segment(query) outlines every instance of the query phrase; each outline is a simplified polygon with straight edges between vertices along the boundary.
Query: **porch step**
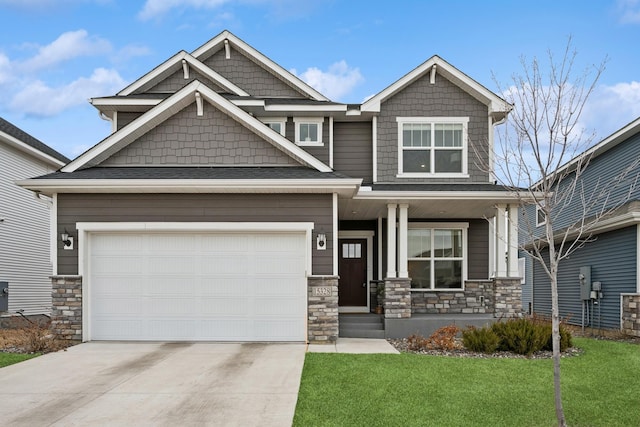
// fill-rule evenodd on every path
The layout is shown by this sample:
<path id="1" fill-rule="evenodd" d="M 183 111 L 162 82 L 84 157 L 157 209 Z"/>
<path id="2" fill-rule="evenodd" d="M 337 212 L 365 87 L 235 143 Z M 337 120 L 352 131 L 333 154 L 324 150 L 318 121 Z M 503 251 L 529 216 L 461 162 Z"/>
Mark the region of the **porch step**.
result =
<path id="1" fill-rule="evenodd" d="M 347 338 L 385 338 L 383 319 L 381 315 L 375 314 L 339 314 L 339 336 Z"/>

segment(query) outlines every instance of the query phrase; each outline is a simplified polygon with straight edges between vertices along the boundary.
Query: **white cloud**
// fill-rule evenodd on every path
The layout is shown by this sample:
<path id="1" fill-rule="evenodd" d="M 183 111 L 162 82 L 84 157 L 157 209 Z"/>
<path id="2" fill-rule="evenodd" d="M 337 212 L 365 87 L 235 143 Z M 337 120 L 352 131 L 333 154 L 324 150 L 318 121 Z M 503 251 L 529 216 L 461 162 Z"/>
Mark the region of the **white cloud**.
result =
<path id="1" fill-rule="evenodd" d="M 350 92 L 353 88 L 364 80 L 358 68 L 350 68 L 346 62 L 342 60 L 331 65 L 327 71 L 323 71 L 315 67 L 310 68 L 298 75 L 294 68 L 290 71 L 308 84 L 332 100 L 338 100 Z"/>
<path id="2" fill-rule="evenodd" d="M 37 54 L 33 57 L 22 63 L 22 65 L 26 70 L 33 71 L 40 69 L 81 56 L 97 55 L 111 51 L 111 45 L 107 40 L 96 37 L 90 37 L 86 30 L 78 30 L 61 34 L 58 38 L 48 45 L 40 47 Z"/>
<path id="3" fill-rule="evenodd" d="M 620 14 L 620 22 L 630 24 L 635 24 L 640 23 L 640 0 L 618 0 L 617 4 L 618 10 Z"/>
<path id="4" fill-rule="evenodd" d="M 146 46 L 142 45 L 134 44 L 130 44 L 132 45 L 127 45 L 117 51 L 113 58 L 112 58 L 114 62 L 123 62 L 135 57 L 146 56 L 152 54 L 151 49 Z"/>
<path id="5" fill-rule="evenodd" d="M 0 52 L 0 85 L 4 84 L 10 81 L 12 77 L 11 64 L 10 60 L 7 56 Z"/>
<path id="6" fill-rule="evenodd" d="M 147 0 L 139 14 L 139 18 L 143 20 L 147 20 L 161 16 L 173 9 L 183 7 L 190 7 L 196 9 L 213 9 L 222 5 L 228 2 L 228 0 Z"/>
<path id="7" fill-rule="evenodd" d="M 622 127 L 640 116 L 640 82 L 636 81 L 622 82 L 610 86 L 606 85 L 599 86 L 592 95 L 585 109 L 583 116 L 583 121 L 590 128 L 595 128 L 598 140 L 605 138 Z"/>
<path id="8" fill-rule="evenodd" d="M 88 98 L 114 93 L 125 85 L 125 81 L 120 76 L 117 71 L 97 68 L 89 78 L 82 77 L 64 86 L 53 88 L 48 86 L 43 82 L 39 80 L 30 83 L 15 95 L 9 106 L 15 111 L 30 115 L 41 116 L 53 116 L 69 108 L 87 103 Z"/>

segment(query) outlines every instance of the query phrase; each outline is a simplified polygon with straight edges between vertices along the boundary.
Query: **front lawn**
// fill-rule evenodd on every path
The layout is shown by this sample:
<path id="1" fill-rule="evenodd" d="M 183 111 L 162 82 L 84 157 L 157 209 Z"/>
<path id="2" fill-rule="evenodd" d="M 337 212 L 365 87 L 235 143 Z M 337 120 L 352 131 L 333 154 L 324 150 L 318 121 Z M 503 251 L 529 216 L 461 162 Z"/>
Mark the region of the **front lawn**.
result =
<path id="1" fill-rule="evenodd" d="M 0 368 L 26 360 L 37 356 L 40 354 L 28 354 L 6 353 L 0 352 Z"/>
<path id="2" fill-rule="evenodd" d="M 546 426 L 556 425 L 553 398 L 553 374 L 551 359 L 487 359 L 455 358 L 412 354 L 390 355 L 363 355 L 307 353 L 293 426 Z M 574 344 L 585 350 L 583 355 L 563 359 L 561 363 L 564 407 L 568 424 L 572 426 L 640 426 L 640 346 L 626 343 L 575 338 Z"/>

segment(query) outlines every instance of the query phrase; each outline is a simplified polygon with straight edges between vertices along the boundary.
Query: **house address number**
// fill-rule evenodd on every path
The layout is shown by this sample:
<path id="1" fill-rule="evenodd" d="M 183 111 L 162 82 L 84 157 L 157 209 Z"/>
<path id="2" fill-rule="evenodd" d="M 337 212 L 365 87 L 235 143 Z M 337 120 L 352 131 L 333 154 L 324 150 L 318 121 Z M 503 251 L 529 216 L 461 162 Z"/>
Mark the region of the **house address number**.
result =
<path id="1" fill-rule="evenodd" d="M 314 287 L 312 291 L 312 296 L 331 296 L 332 294 L 332 288 L 330 287 Z"/>

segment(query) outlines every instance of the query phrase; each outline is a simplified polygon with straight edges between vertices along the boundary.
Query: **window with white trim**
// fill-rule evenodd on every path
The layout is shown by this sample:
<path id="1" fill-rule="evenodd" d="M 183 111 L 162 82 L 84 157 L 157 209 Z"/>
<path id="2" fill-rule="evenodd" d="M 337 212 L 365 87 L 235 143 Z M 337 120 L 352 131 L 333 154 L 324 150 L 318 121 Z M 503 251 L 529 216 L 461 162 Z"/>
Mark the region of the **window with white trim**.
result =
<path id="1" fill-rule="evenodd" d="M 468 117 L 398 117 L 398 164 L 399 177 L 460 177 L 467 176 L 467 139 Z"/>
<path id="2" fill-rule="evenodd" d="M 536 226 L 540 226 L 545 225 L 547 221 L 546 214 L 543 208 L 545 206 L 543 205 L 536 205 Z"/>
<path id="3" fill-rule="evenodd" d="M 448 224 L 434 225 L 415 223 L 409 224 L 408 235 L 408 269 L 412 290 L 462 289 L 466 275 L 466 253 L 468 224 Z"/>
<path id="4" fill-rule="evenodd" d="M 261 119 L 261 121 L 275 131 L 279 133 L 283 136 L 287 135 L 286 134 L 286 123 L 287 119 L 285 118 L 264 118 L 266 119 Z"/>
<path id="5" fill-rule="evenodd" d="M 322 138 L 322 127 L 324 119 L 322 118 L 294 118 L 295 128 L 295 143 L 299 145 L 323 145 Z"/>

